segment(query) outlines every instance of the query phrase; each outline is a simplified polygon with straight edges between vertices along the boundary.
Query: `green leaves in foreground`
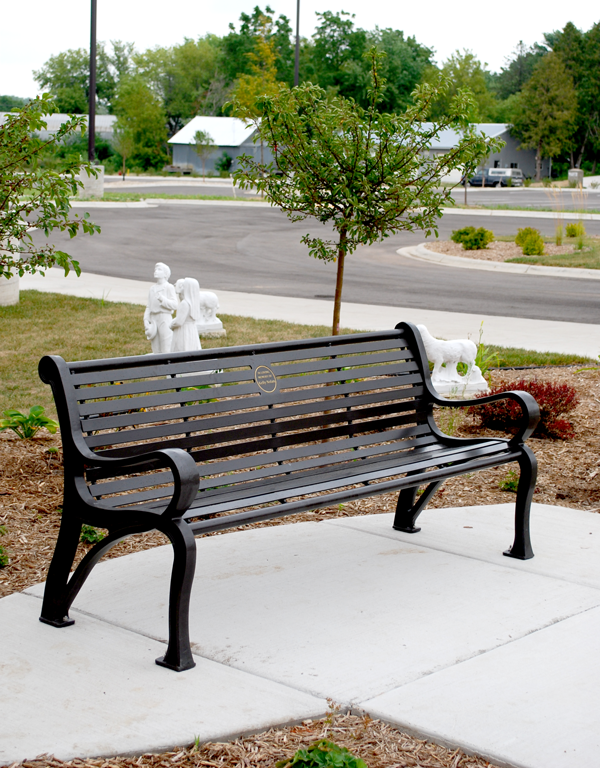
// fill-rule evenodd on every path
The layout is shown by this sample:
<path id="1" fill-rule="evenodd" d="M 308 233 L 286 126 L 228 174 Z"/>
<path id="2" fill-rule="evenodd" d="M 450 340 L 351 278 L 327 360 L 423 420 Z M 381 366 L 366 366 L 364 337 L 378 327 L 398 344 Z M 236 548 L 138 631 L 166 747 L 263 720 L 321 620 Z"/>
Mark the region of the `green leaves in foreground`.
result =
<path id="1" fill-rule="evenodd" d="M 312 745 L 307 749 L 301 749 L 297 751 L 291 760 L 278 761 L 275 768 L 367 768 L 366 764 L 362 759 L 358 758 L 346 749 L 326 740 L 322 740 Z"/>
<path id="2" fill-rule="evenodd" d="M 10 409 L 3 412 L 3 417 L 0 421 L 0 431 L 7 429 L 11 429 L 22 439 L 28 439 L 34 437 L 40 428 L 45 428 L 51 433 L 55 433 L 59 425 L 56 421 L 45 416 L 45 408 L 39 405 L 31 407 L 28 416 L 15 409 Z"/>

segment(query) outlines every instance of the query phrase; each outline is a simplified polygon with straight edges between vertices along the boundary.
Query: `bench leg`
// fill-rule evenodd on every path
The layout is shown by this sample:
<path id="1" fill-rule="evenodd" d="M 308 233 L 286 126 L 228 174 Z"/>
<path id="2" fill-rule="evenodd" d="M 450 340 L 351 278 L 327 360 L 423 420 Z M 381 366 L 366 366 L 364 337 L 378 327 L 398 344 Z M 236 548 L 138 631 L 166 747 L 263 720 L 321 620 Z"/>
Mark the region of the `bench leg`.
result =
<path id="1" fill-rule="evenodd" d="M 195 569 L 196 555 L 196 543 L 188 524 L 181 519 L 166 521 L 159 529 L 168 536 L 173 546 L 174 556 L 170 587 L 169 610 L 169 640 L 167 650 L 164 656 L 155 660 L 157 664 L 176 671 L 184 671 L 195 666 L 191 650 L 189 636 L 189 605 Z"/>
<path id="2" fill-rule="evenodd" d="M 71 516 L 67 512 L 63 512 L 60 529 L 54 553 L 47 576 L 40 621 L 56 627 L 63 627 L 72 625 L 75 621 L 69 618 L 68 613 L 71 602 L 68 598 L 68 584 L 71 568 L 73 564 L 79 542 L 81 531 L 81 522 Z"/>
<path id="3" fill-rule="evenodd" d="M 527 446 L 523 446 L 523 454 L 519 460 L 520 472 L 520 478 L 517 493 L 515 512 L 515 538 L 512 547 L 502 554 L 511 557 L 522 560 L 531 559 L 534 555 L 530 540 L 530 507 L 535 488 L 537 476 L 537 461 L 533 452 Z"/>
<path id="4" fill-rule="evenodd" d="M 392 529 L 409 533 L 415 533 L 420 531 L 421 527 L 415 527 L 414 523 L 426 505 L 433 496 L 443 481 L 438 481 L 429 484 L 417 500 L 418 487 L 402 489 L 399 494 L 395 517 Z"/>

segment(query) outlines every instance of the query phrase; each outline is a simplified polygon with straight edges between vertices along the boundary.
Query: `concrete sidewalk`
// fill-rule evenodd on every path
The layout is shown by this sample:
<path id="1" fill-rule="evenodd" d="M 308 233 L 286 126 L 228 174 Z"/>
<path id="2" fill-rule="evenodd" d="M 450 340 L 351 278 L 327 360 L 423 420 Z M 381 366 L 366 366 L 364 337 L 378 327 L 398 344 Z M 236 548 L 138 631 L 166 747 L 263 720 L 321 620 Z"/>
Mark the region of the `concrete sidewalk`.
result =
<path id="1" fill-rule="evenodd" d="M 75 626 L 58 630 L 38 622 L 42 584 L 0 600 L 2 691 L 0 699 L 0 763 L 8 764 L 46 752 L 64 758 L 158 751 L 199 740 L 219 740 L 326 713 L 328 698 L 394 724 L 401 730 L 480 754 L 497 764 L 522 768 L 580 768 L 599 764 L 600 741 L 600 514 L 536 504 L 531 514 L 535 559 L 524 562 L 501 556 L 512 540 L 513 504 L 429 510 L 423 514 L 423 532 L 413 536 L 393 530 L 389 513 L 246 530 L 197 540 L 198 562 L 191 608 L 191 636 L 197 667 L 180 675 L 156 666 L 153 659 L 165 651 L 171 547 L 166 546 L 103 562 L 95 570 L 74 604 Z"/>
<path id="2" fill-rule="evenodd" d="M 363 331 L 389 329 L 401 321 L 424 324 L 434 336 L 448 339 L 469 337 L 477 341 L 482 321 L 485 343 L 533 350 L 580 354 L 595 359 L 600 353 L 600 325 L 561 322 L 477 314 L 350 303 L 342 302 L 342 327 Z M 221 313 L 306 324 L 331 326 L 333 303 L 328 301 L 223 291 L 216 286 L 202 286 L 218 293 Z M 36 275 L 21 277 L 21 290 L 32 289 L 114 301 L 146 305 L 149 288 L 153 283 L 85 273 L 78 278 L 72 271 L 65 279 L 63 270 L 55 268 L 48 270 L 45 277 Z"/>

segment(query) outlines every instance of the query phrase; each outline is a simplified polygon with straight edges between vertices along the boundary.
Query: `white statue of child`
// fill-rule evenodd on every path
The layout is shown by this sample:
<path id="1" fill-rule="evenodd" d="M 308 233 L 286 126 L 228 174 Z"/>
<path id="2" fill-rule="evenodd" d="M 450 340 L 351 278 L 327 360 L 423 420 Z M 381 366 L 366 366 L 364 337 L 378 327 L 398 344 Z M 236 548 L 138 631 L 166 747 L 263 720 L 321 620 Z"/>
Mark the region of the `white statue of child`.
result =
<path id="1" fill-rule="evenodd" d="M 150 288 L 147 305 L 144 315 L 144 322 L 146 337 L 151 343 L 153 354 L 171 352 L 172 334 L 170 327 L 173 312 L 177 305 L 177 299 L 175 289 L 168 281 L 171 273 L 170 268 L 165 264 L 160 262 L 155 265 L 154 276 L 158 282 Z"/>
<path id="2" fill-rule="evenodd" d="M 175 285 L 175 290 L 179 298 L 176 314 L 170 325 L 173 334 L 171 352 L 177 352 L 198 350 L 202 348 L 196 324 L 200 316 L 200 292 L 198 280 L 192 278 L 184 278 L 178 280 Z"/>

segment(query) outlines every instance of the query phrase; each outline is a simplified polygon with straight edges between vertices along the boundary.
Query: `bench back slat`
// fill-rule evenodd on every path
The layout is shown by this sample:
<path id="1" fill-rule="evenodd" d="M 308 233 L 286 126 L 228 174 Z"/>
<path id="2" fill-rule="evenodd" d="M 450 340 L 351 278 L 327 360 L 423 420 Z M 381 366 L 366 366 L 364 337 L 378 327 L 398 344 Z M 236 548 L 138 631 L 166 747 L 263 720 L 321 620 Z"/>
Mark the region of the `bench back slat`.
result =
<path id="1" fill-rule="evenodd" d="M 77 426 L 89 450 L 108 457 L 129 457 L 164 448 L 181 448 L 189 452 L 201 469 L 198 508 L 220 493 L 239 501 L 258 483 L 283 488 L 306 472 L 317 473 L 333 482 L 344 475 L 344 466 L 357 474 L 375 460 L 397 461 L 408 452 L 426 450 L 436 442 L 427 419 L 422 355 L 400 328 L 390 331 L 184 353 L 65 364 L 61 385 L 68 390 L 68 415 L 58 416 Z M 163 503 L 168 496 L 172 473 L 164 471 L 115 478 L 111 470 L 86 466 L 86 475 L 92 494 L 115 504 Z"/>

